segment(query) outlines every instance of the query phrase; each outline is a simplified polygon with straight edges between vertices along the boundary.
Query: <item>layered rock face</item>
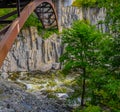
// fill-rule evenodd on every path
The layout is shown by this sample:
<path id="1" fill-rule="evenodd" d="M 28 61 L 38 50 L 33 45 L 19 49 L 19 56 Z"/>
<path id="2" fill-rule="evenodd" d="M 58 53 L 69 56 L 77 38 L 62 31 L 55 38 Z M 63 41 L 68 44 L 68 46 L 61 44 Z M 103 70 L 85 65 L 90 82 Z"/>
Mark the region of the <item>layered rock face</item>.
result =
<path id="1" fill-rule="evenodd" d="M 49 70 L 52 69 L 59 69 L 60 67 L 59 58 L 62 53 L 62 49 L 61 40 L 56 34 L 53 35 L 49 38 L 45 40 L 42 39 L 38 34 L 36 28 L 28 28 L 30 29 L 26 29 L 22 30 L 18 37 L 11 50 L 8 54 L 6 59 L 1 69 L 0 70 L 2 72 L 6 72 L 11 71 L 9 72 L 18 71 L 32 71 L 39 70 L 44 72 Z M 67 7 L 63 7 L 59 9 L 61 9 L 61 14 L 60 12 L 59 18 L 61 21 L 60 23 L 62 27 L 67 28 L 71 27 L 72 23 L 76 20 L 80 20 L 84 19 L 88 20 L 93 24 L 95 25 L 104 32 L 107 30 L 107 29 L 104 24 L 98 24 L 97 21 L 101 21 L 104 20 L 105 16 L 105 9 L 101 8 L 85 8 Z"/>
<path id="2" fill-rule="evenodd" d="M 49 70 L 52 69 L 59 69 L 60 67 L 60 63 L 59 65 L 58 60 L 61 54 L 62 50 L 61 44 L 61 40 L 56 34 L 52 35 L 53 36 L 48 39 L 44 40 L 39 36 L 38 35 L 36 28 L 31 27 L 31 28 L 26 29 L 22 30 L 15 42 L 11 50 L 8 54 L 6 60 L 5 60 L 3 65 L 1 69 L 2 73 L 3 72 L 11 71 L 9 72 L 18 71 L 30 71 L 39 70 L 44 72 Z"/>
<path id="3" fill-rule="evenodd" d="M 104 21 L 105 17 L 105 11 L 107 11 L 103 8 L 85 8 L 69 7 L 62 7 L 62 12 L 61 19 L 62 17 L 61 26 L 62 26 L 66 28 L 72 27 L 71 26 L 73 22 L 73 21 L 78 20 L 82 20 L 84 19 L 89 21 L 92 25 L 96 25 L 98 29 L 102 29 L 104 32 L 106 29 L 106 28 L 104 24 L 103 25 L 101 21 Z M 98 21 L 100 21 L 100 24 L 98 24 Z"/>

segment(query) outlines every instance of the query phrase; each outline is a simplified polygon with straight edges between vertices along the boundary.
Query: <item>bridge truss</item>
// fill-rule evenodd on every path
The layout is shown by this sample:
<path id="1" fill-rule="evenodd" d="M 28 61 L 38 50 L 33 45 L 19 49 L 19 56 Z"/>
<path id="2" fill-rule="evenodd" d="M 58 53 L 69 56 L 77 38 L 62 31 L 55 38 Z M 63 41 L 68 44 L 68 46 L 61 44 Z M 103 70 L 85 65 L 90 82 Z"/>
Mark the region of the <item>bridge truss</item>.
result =
<path id="1" fill-rule="evenodd" d="M 55 7 L 52 0 L 0 0 L 0 8 L 15 8 L 17 9 L 13 11 L 6 14 L 1 17 L 0 18 L 0 24 L 7 24 L 7 26 L 3 28 L 0 32 L 0 35 L 4 35 L 2 39 L 0 41 L 0 67 L 2 66 L 3 62 L 4 61 L 6 56 L 15 40 L 20 31 L 28 17 L 30 16 L 32 12 L 35 12 L 38 18 L 41 22 L 43 26 L 43 28 L 58 28 L 57 14 L 56 13 Z M 14 15 L 16 15 L 17 13 L 17 16 L 15 20 L 10 20 L 9 18 Z"/>

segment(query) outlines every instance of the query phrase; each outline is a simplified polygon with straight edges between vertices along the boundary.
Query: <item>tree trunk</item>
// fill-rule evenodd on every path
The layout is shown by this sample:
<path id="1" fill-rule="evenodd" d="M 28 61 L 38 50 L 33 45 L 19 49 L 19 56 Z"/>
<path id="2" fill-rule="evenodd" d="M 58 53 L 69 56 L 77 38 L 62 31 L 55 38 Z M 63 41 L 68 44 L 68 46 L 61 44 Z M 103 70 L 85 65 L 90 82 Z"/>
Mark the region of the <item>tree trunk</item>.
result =
<path id="1" fill-rule="evenodd" d="M 86 75 L 86 71 L 84 67 L 83 69 L 83 74 L 82 85 L 82 89 L 81 102 L 81 106 L 84 106 L 84 102 L 85 92 L 85 87 L 86 89 L 85 85 L 86 87 L 85 82 L 86 77 L 85 79 Z"/>

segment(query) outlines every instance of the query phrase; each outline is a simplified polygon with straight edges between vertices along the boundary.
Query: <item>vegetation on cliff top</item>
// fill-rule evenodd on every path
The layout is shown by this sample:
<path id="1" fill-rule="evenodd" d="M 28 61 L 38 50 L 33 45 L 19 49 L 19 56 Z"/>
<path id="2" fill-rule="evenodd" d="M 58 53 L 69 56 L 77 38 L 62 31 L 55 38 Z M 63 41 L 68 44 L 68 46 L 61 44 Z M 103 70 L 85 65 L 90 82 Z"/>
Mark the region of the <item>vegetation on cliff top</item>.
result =
<path id="1" fill-rule="evenodd" d="M 93 6 L 96 2 L 96 0 L 76 0 L 73 2 L 73 6 L 81 7 L 82 6 Z"/>
<path id="2" fill-rule="evenodd" d="M 45 39 L 51 36 L 52 34 L 57 33 L 58 33 L 58 30 L 57 29 L 53 29 L 49 28 L 50 29 L 44 29 L 41 22 L 34 13 L 32 14 L 31 15 L 26 22 L 27 23 L 25 23 L 23 28 L 26 28 L 32 26 L 36 27 L 38 31 L 38 33 L 41 37 Z"/>
<path id="3" fill-rule="evenodd" d="M 119 0 L 76 0 L 73 2 L 73 6 L 82 7 L 82 6 L 85 7 L 96 7 L 97 6 L 102 7 L 107 6 L 105 5 L 109 3 L 108 7 L 111 3 L 118 5 L 119 5 Z"/>

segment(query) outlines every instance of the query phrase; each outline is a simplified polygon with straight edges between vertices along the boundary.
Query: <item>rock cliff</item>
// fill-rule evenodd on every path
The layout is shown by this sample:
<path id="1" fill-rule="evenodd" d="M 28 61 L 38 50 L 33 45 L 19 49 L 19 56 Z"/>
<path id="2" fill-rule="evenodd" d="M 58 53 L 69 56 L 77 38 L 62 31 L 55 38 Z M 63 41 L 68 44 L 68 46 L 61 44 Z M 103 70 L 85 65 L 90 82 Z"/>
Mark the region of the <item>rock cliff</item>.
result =
<path id="1" fill-rule="evenodd" d="M 104 21 L 105 17 L 105 9 L 103 8 L 85 8 L 69 7 L 62 7 L 62 11 L 61 20 L 62 18 L 61 22 L 61 26 L 67 28 L 71 27 L 72 23 L 74 23 L 72 22 L 76 20 L 80 20 L 84 19 L 89 21 L 92 25 L 96 25 L 98 29 L 103 29 L 103 31 L 107 30 L 105 29 L 105 25 L 101 23 L 103 22 L 101 22 L 99 25 L 98 22 L 98 21 Z"/>
<path id="2" fill-rule="evenodd" d="M 5 61 L 1 69 L 0 70 L 2 72 L 6 72 L 11 71 L 9 72 L 18 71 L 30 71 L 39 70 L 44 72 L 49 70 L 52 69 L 59 69 L 60 67 L 59 58 L 62 53 L 62 49 L 63 49 L 61 45 L 61 40 L 58 35 L 55 34 L 53 35 L 49 38 L 45 40 L 41 39 L 43 38 L 38 35 L 36 28 L 31 27 L 31 28 L 26 29 L 22 30 L 15 42 Z M 105 16 L 105 9 L 101 8 L 80 8 L 72 7 L 68 6 L 70 7 L 63 7 L 61 8 L 61 12 L 59 16 L 59 19 L 61 19 L 61 27 L 70 28 L 74 20 L 80 20 L 85 19 L 90 21 L 92 25 L 93 24 L 96 25 L 99 30 L 100 28 L 103 32 L 107 30 L 104 24 L 99 24 L 97 23 L 98 19 L 100 21 L 104 20 Z"/>
<path id="3" fill-rule="evenodd" d="M 59 69 L 60 67 L 60 63 L 59 65 L 58 60 L 61 54 L 62 50 L 61 44 L 61 40 L 56 34 L 52 35 L 53 36 L 49 38 L 44 40 L 38 35 L 37 30 L 36 28 L 32 27 L 30 28 L 29 28 L 22 30 L 15 42 L 11 50 L 8 54 L 6 60 L 5 60 L 3 65 L 1 69 L 2 73 L 3 72 L 11 71 L 9 72 L 18 71 L 30 71 L 39 70 L 44 72 L 49 70 L 52 69 Z"/>

